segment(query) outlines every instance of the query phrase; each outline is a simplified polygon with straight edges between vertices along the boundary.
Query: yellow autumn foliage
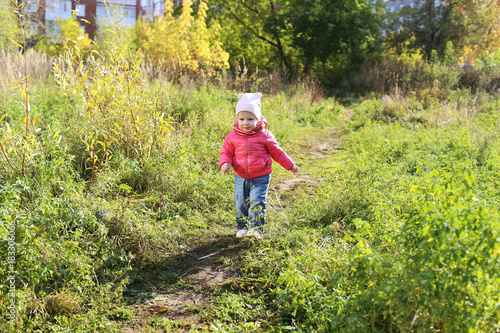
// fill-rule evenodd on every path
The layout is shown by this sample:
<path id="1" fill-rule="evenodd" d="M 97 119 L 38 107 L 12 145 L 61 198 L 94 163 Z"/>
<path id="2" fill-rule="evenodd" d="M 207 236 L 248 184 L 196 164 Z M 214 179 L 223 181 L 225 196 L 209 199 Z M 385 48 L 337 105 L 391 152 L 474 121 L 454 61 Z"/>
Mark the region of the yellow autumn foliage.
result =
<path id="1" fill-rule="evenodd" d="M 473 2 L 479 8 L 472 12 L 482 12 L 486 13 L 481 21 L 471 19 L 477 32 L 475 38 L 470 41 L 463 49 L 459 61 L 463 65 L 472 63 L 483 58 L 485 54 L 490 54 L 498 52 L 500 49 L 500 0 L 496 0 L 489 4 L 486 2 Z"/>
<path id="2" fill-rule="evenodd" d="M 64 20 L 59 19 L 55 22 L 59 28 L 57 31 L 53 31 L 43 36 L 37 44 L 35 49 L 46 53 L 51 56 L 56 56 L 64 54 L 70 49 L 79 49 L 84 54 L 89 53 L 93 47 L 92 42 L 87 33 L 80 29 L 79 23 L 76 19 L 74 13 L 71 18 Z"/>
<path id="3" fill-rule="evenodd" d="M 149 22 L 142 18 L 138 20 L 136 30 L 138 50 L 144 55 L 145 59 L 150 61 L 157 66 L 162 66 L 168 70 L 176 72 L 202 73 L 209 75 L 229 67 L 229 54 L 222 49 L 222 44 L 216 40 L 220 29 L 217 23 L 207 28 L 206 21 L 207 5 L 205 1 L 200 1 L 197 16 L 193 18 L 192 0 L 186 0 L 182 2 L 182 9 L 179 17 L 174 17 L 172 11 L 172 0 L 165 0 L 165 13 L 154 21 Z"/>

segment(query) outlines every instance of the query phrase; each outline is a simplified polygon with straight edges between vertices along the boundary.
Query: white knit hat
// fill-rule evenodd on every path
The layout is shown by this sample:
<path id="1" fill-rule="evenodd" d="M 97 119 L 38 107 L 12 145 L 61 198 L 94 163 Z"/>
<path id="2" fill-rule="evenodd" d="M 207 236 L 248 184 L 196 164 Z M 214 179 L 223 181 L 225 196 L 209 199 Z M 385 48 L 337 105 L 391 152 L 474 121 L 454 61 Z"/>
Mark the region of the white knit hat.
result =
<path id="1" fill-rule="evenodd" d="M 236 106 L 236 116 L 238 116 L 238 113 L 242 111 L 246 111 L 251 113 L 255 116 L 258 121 L 261 117 L 261 99 L 262 93 L 258 92 L 259 93 L 242 93 L 237 95 L 239 100 Z"/>

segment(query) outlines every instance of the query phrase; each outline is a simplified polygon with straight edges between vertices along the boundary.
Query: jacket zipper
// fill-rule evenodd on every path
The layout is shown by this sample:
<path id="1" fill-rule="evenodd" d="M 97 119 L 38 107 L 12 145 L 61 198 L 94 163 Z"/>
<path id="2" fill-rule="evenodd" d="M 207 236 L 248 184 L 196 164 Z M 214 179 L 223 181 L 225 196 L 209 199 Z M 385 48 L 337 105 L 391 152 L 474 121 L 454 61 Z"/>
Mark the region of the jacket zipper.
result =
<path id="1" fill-rule="evenodd" d="M 248 138 L 249 137 L 245 138 L 245 157 L 246 167 L 247 175 L 247 179 L 250 179 L 249 172 L 248 155 Z"/>

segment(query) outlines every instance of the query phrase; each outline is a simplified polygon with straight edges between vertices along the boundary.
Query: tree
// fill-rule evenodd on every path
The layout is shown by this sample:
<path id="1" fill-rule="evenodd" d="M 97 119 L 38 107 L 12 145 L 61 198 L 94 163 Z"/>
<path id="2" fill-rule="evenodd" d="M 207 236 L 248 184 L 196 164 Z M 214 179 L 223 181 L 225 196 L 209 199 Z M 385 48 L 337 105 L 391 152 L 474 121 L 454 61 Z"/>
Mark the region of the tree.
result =
<path id="1" fill-rule="evenodd" d="M 143 19 L 139 20 L 136 29 L 137 38 L 136 42 L 138 49 L 146 58 L 156 65 L 172 71 L 187 72 L 193 73 L 202 69 L 204 73 L 208 73 L 226 69 L 229 55 L 223 51 L 220 44 L 217 40 L 219 27 L 215 24 L 208 28 L 205 22 L 206 18 L 207 4 L 203 1 L 199 1 L 197 17 L 193 17 L 193 2 L 189 0 L 183 0 L 179 16 L 175 17 L 171 0 L 167 0 L 165 4 L 165 13 L 152 22 L 148 22 Z"/>
<path id="2" fill-rule="evenodd" d="M 422 50 L 425 57 L 429 60 L 434 50 L 441 58 L 445 53 L 447 43 L 452 42 L 456 52 L 460 53 L 464 50 L 473 46 L 482 50 L 492 47 L 498 40 L 496 33 L 500 27 L 500 7 L 497 0 L 456 0 L 440 2 L 433 0 L 424 0 L 422 4 L 414 9 L 406 8 L 392 22 L 387 40 L 390 45 L 401 51 L 404 45 L 413 50 Z"/>
<path id="3" fill-rule="evenodd" d="M 265 44 L 274 52 L 274 67 L 283 65 L 289 71 L 301 71 L 308 76 L 315 62 L 325 63 L 335 61 L 335 55 L 341 55 L 354 63 L 360 63 L 367 55 L 376 50 L 381 43 L 381 30 L 383 22 L 382 6 L 379 2 L 348 0 L 243 0 L 238 1 L 224 0 L 212 0 L 219 14 L 224 16 L 223 23 L 241 27 L 238 29 L 232 29 L 230 36 L 225 37 L 230 40 L 247 40 L 252 36 L 254 45 L 256 39 Z M 231 55 L 235 53 L 230 51 Z"/>
<path id="4" fill-rule="evenodd" d="M 350 64 L 360 65 L 371 54 L 377 51 L 381 46 L 381 33 L 383 21 L 383 5 L 378 2 L 367 2 L 347 0 L 324 0 L 320 1 L 310 0 L 303 1 L 299 0 L 294 0 L 292 4 L 293 11 L 293 46 L 301 50 L 304 62 L 303 67 L 305 74 L 309 74 L 315 59 L 323 64 L 329 61 L 336 61 L 339 57 L 347 59 Z"/>
<path id="5" fill-rule="evenodd" d="M 50 32 L 50 34 L 42 35 L 35 47 L 38 50 L 46 53 L 51 56 L 56 56 L 61 55 L 67 52 L 69 48 L 76 48 L 80 49 L 82 53 L 89 53 L 92 48 L 92 42 L 87 33 L 85 33 L 80 28 L 79 22 L 75 19 L 75 13 L 72 17 L 66 20 L 58 19 L 56 22 L 58 29 Z"/>
<path id="6" fill-rule="evenodd" d="M 251 54 L 252 50 L 243 50 L 250 45 L 254 46 L 263 43 L 265 47 L 258 47 L 264 52 L 270 50 L 274 53 L 271 57 L 274 58 L 274 62 L 283 64 L 286 68 L 290 68 L 290 56 L 286 49 L 288 33 L 289 25 L 288 19 L 286 14 L 289 1 L 277 1 L 277 4 L 272 1 L 254 0 L 244 0 L 240 1 L 224 0 L 213 0 L 212 4 L 216 9 L 218 19 L 222 19 L 220 24 L 224 27 L 231 26 L 226 31 L 225 39 L 235 46 L 233 50 L 233 55 L 238 52 L 241 57 L 248 58 L 247 54 Z M 269 55 L 262 54 L 263 58 L 269 58 Z M 237 43 L 241 41 L 244 43 Z"/>
<path id="7" fill-rule="evenodd" d="M 274 67 L 276 63 L 281 63 L 280 59 L 275 51 L 275 47 L 268 43 L 256 37 L 256 35 L 250 32 L 241 24 L 233 18 L 218 10 L 211 10 L 207 11 L 209 21 L 213 24 L 218 24 L 220 27 L 219 41 L 224 49 L 230 56 L 231 65 L 235 67 L 237 63 L 243 62 L 245 67 L 251 72 L 255 72 L 259 69 L 270 69 Z"/>

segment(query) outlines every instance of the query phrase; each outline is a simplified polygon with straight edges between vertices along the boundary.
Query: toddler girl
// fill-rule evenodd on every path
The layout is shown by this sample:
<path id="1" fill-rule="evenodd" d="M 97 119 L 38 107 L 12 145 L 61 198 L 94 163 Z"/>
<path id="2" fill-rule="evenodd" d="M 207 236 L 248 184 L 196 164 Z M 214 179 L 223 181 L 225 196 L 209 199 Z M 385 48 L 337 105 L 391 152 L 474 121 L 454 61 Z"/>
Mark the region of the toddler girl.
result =
<path id="1" fill-rule="evenodd" d="M 261 114 L 261 93 L 246 93 L 237 95 L 239 100 L 236 106 L 236 119 L 234 130 L 227 134 L 221 150 L 219 166 L 223 174 L 227 174 L 232 167 L 235 173 L 234 186 L 234 201 L 237 213 L 237 230 L 236 237 L 240 238 L 247 237 L 261 238 L 263 234 L 263 227 L 265 223 L 266 205 L 266 199 L 272 171 L 272 159 L 288 170 L 296 174 L 299 169 L 292 160 L 279 145 L 276 139 L 267 128 L 267 121 Z"/>

